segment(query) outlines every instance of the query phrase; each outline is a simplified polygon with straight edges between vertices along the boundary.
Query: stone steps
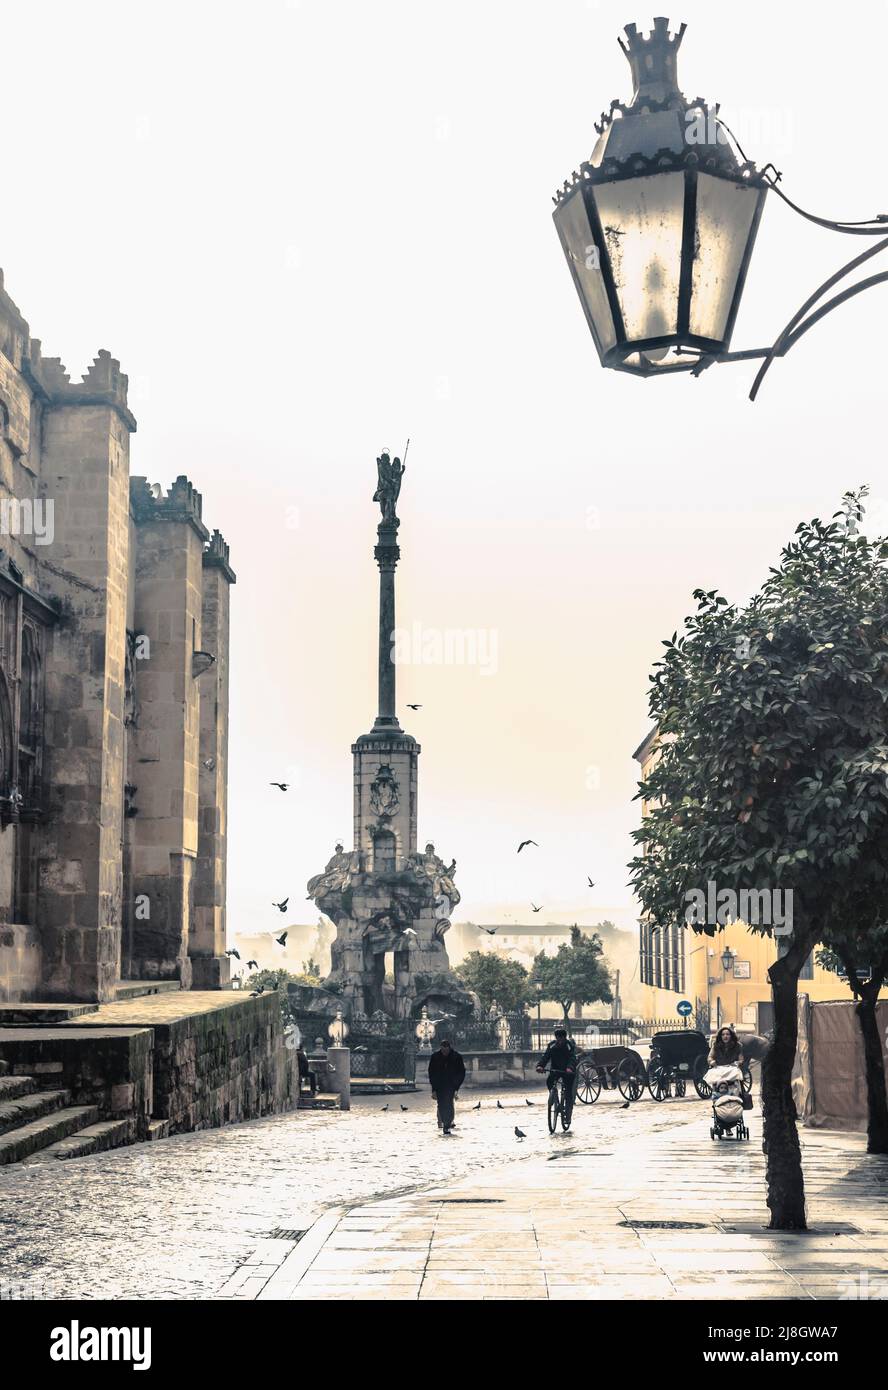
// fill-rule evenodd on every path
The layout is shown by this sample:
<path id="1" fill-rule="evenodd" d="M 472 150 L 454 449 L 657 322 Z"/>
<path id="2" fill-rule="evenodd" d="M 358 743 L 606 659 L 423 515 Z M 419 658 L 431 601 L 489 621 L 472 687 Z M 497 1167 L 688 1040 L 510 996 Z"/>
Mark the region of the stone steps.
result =
<path id="1" fill-rule="evenodd" d="M 33 1078 L 26 1076 L 10 1076 L 0 1075 L 0 1104 L 34 1092 L 37 1088 L 36 1083 Z"/>
<path id="2" fill-rule="evenodd" d="M 39 1091 L 33 1088 L 34 1084 L 31 1078 L 26 1079 L 31 1081 L 32 1091 L 11 1100 L 0 1101 L 0 1136 L 5 1135 L 55 1112 L 69 1105 L 71 1097 L 67 1090 Z"/>
<path id="3" fill-rule="evenodd" d="M 340 1096 L 336 1093 L 319 1093 L 313 1097 L 309 1094 L 301 1094 L 298 1103 L 298 1109 L 311 1110 L 339 1110 L 341 1106 Z"/>
<path id="4" fill-rule="evenodd" d="M 116 1148 L 127 1143 L 128 1120 L 123 1119 L 101 1121 L 83 1127 L 75 1133 L 53 1143 L 22 1160 L 23 1166 L 32 1165 L 47 1161 L 75 1158 Z"/>
<path id="5" fill-rule="evenodd" d="M 23 1124 L 0 1137 L 0 1166 L 18 1162 L 41 1150 L 98 1122 L 99 1111 L 96 1105 L 80 1106 L 67 1105 L 28 1123 Z"/>

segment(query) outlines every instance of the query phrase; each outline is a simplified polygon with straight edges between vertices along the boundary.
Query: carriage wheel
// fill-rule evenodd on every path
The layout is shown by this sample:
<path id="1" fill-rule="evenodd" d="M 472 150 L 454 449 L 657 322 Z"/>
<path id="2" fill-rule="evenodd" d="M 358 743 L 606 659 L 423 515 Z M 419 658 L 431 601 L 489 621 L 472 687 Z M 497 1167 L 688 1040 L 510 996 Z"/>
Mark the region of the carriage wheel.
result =
<path id="1" fill-rule="evenodd" d="M 601 1080 L 598 1068 L 589 1063 L 581 1063 L 578 1068 L 575 1096 L 582 1104 L 590 1104 L 596 1102 L 601 1090 Z"/>
<path id="2" fill-rule="evenodd" d="M 670 1087 L 670 1076 L 668 1071 L 660 1061 L 650 1062 L 648 1069 L 648 1084 L 652 1097 L 658 1101 L 662 1101 L 669 1095 Z"/>
<path id="3" fill-rule="evenodd" d="M 676 1098 L 684 1098 L 686 1094 L 686 1081 L 684 1077 L 676 1077 L 675 1082 L 675 1092 Z"/>
<path id="4" fill-rule="evenodd" d="M 696 1060 L 694 1066 L 693 1083 L 698 1097 L 705 1100 L 710 1098 L 712 1094 L 712 1090 L 703 1079 L 708 1068 L 708 1058 L 702 1053 Z"/>
<path id="5" fill-rule="evenodd" d="M 645 1090 L 645 1075 L 643 1065 L 637 1057 L 624 1057 L 619 1063 L 616 1074 L 617 1085 L 622 1096 L 628 1101 L 635 1101 L 639 1099 Z"/>

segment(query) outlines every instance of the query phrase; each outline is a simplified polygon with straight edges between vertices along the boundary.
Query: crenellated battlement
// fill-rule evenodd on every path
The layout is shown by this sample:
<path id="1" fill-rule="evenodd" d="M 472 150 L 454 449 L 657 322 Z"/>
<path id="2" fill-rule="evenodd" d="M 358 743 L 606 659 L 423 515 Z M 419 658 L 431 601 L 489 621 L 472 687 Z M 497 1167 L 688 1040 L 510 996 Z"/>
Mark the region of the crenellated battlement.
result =
<path id="1" fill-rule="evenodd" d="M 135 476 L 130 479 L 130 499 L 134 517 L 138 524 L 146 524 L 154 522 L 185 522 L 191 525 L 204 543 L 210 542 L 210 533 L 202 520 L 202 496 L 193 486 L 185 475 L 179 475 L 165 494 L 160 484 L 149 484 L 144 476 Z"/>
<path id="2" fill-rule="evenodd" d="M 221 569 L 231 583 L 236 582 L 236 577 L 230 565 L 229 558 L 229 546 L 219 530 L 215 528 L 203 554 L 203 567 L 208 568 L 216 568 Z"/>
<path id="3" fill-rule="evenodd" d="M 120 363 L 105 349 L 100 350 L 80 382 L 73 382 L 59 357 L 43 357 L 40 339 L 31 339 L 23 369 L 53 405 L 110 405 L 118 411 L 131 432 L 136 432 L 136 422 L 127 405 L 128 377 L 120 369 Z"/>

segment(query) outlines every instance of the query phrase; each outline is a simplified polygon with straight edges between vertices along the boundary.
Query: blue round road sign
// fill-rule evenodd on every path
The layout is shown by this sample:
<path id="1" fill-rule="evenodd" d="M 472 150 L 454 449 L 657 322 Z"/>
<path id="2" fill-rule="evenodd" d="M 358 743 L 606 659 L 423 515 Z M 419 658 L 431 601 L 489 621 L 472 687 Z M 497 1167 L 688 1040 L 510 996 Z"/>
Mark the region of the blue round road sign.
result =
<path id="1" fill-rule="evenodd" d="M 693 1006 L 688 1000 L 681 1000 L 677 1006 L 677 1013 L 682 1017 L 687 1017 L 693 1012 Z"/>

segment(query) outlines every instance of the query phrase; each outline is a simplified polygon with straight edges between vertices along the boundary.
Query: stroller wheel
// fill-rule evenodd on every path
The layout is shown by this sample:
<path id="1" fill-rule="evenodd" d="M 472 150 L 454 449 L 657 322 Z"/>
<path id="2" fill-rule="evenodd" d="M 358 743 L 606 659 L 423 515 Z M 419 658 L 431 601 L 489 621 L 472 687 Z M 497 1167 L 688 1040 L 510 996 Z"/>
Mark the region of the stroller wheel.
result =
<path id="1" fill-rule="evenodd" d="M 715 1129 L 711 1127 L 710 1130 L 710 1134 L 711 1140 L 715 1140 L 716 1136 Z"/>

